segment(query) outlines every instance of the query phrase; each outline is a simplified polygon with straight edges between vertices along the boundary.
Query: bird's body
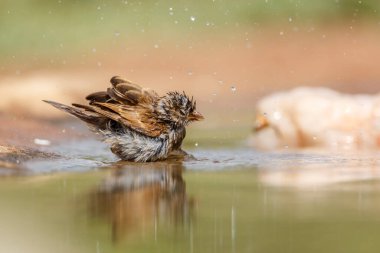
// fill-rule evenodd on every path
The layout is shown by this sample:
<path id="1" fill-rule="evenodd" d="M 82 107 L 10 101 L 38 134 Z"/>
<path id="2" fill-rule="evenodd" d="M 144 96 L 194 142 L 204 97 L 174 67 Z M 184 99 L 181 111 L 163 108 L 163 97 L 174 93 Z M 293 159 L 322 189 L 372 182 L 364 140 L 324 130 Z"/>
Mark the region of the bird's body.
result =
<path id="1" fill-rule="evenodd" d="M 256 110 L 256 118 L 254 130 L 249 141 L 250 145 L 256 148 L 267 150 L 282 149 L 285 147 L 290 149 L 305 148 L 319 148 L 337 150 L 345 150 L 380 149 L 380 93 L 376 95 L 362 94 L 354 94 L 356 95 L 341 93 L 327 88 L 317 87 L 299 87 L 289 91 L 275 93 L 266 97 L 257 102 Z"/>
<path id="2" fill-rule="evenodd" d="M 125 160 L 142 161 L 140 162 L 161 160 L 167 158 L 172 151 L 181 151 L 181 145 L 186 133 L 184 127 L 180 129 L 169 130 L 169 132 L 158 137 L 153 137 L 147 136 L 125 127 L 121 132 L 115 132 L 108 130 L 101 131 L 105 141 L 110 144 L 112 152 L 122 159 Z"/>
<path id="3" fill-rule="evenodd" d="M 97 92 L 89 95 L 85 98 L 90 101 L 88 105 L 73 104 L 73 107 L 50 101 L 44 101 L 57 108 L 73 115 L 86 122 L 89 126 L 91 130 L 101 135 L 104 141 L 110 144 L 111 151 L 123 160 L 140 162 L 155 161 L 167 158 L 170 153 L 178 151 L 184 153 L 181 149 L 182 142 L 186 134 L 185 126 L 192 121 L 200 120 L 204 117 L 195 110 L 196 105 L 193 99 L 189 99 L 184 93 L 170 92 L 165 95 L 160 97 L 157 93 L 152 90 L 142 88 L 139 86 L 119 77 L 113 77 L 111 80 L 113 87 L 104 92 Z"/>

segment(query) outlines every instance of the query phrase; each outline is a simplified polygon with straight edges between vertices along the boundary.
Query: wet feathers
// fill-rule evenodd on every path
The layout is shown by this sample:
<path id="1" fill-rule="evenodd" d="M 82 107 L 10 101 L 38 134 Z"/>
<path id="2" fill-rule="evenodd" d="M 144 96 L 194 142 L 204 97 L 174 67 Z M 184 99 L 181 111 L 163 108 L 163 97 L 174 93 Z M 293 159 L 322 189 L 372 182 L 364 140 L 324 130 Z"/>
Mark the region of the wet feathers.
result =
<path id="1" fill-rule="evenodd" d="M 89 105 L 75 104 L 75 103 L 70 106 L 51 101 L 44 101 L 55 107 L 71 114 L 86 122 L 93 131 L 100 134 L 105 142 L 109 143 L 111 147 L 111 151 L 124 160 L 142 162 L 161 160 L 167 158 L 170 153 L 176 151 L 184 153 L 181 148 L 182 142 L 185 137 L 186 132 L 185 128 L 190 122 L 203 119 L 202 115 L 196 111 L 196 102 L 188 97 L 185 93 L 174 92 L 170 92 L 163 96 L 159 96 L 156 92 L 150 89 L 143 88 L 136 84 L 117 76 L 111 78 L 111 82 L 112 86 L 105 91 L 96 92 L 89 95 L 85 98 L 89 101 Z"/>

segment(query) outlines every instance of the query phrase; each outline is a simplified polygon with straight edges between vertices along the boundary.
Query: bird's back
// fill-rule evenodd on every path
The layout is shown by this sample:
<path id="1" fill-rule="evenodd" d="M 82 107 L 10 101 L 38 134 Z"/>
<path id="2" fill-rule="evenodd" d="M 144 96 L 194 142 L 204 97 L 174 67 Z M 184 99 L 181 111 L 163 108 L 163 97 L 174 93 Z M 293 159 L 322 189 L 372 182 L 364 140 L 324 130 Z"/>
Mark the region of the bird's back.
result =
<path id="1" fill-rule="evenodd" d="M 89 105 L 77 104 L 70 106 L 51 101 L 44 101 L 59 109 L 71 114 L 87 123 L 91 130 L 101 134 L 105 142 L 111 144 L 111 151 L 124 160 L 137 161 L 153 161 L 165 158 L 172 149 L 172 142 L 169 142 L 169 134 L 170 130 L 168 125 L 158 121 L 155 112 L 154 105 L 160 97 L 152 90 L 143 88 L 136 84 L 116 76 L 111 79 L 112 87 L 104 91 L 96 92 L 89 95 L 85 98 L 89 101 Z"/>

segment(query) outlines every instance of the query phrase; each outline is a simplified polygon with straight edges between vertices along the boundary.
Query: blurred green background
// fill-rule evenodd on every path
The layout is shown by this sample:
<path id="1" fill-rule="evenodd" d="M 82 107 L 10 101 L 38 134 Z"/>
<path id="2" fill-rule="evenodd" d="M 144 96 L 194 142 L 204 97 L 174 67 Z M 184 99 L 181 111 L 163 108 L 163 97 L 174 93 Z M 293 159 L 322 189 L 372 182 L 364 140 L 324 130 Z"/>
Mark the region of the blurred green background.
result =
<path id="1" fill-rule="evenodd" d="M 127 0 L 119 1 L 59 0 L 55 1 L 41 0 L 1 0 L 0 5 L 0 51 L 1 61 L 16 55 L 35 55 L 64 54 L 68 51 L 93 48 L 102 43 L 114 45 L 141 38 L 152 37 L 160 38 L 169 36 L 177 38 L 185 36 L 190 33 L 220 34 L 253 27 L 257 29 L 263 26 L 272 25 L 312 26 L 321 26 L 344 22 L 354 24 L 360 22 L 378 22 L 380 2 L 375 0 L 321 0 L 317 1 L 303 0 L 257 0 L 249 1 L 243 0 L 229 1 L 225 0 L 189 1 L 143 1 Z"/>

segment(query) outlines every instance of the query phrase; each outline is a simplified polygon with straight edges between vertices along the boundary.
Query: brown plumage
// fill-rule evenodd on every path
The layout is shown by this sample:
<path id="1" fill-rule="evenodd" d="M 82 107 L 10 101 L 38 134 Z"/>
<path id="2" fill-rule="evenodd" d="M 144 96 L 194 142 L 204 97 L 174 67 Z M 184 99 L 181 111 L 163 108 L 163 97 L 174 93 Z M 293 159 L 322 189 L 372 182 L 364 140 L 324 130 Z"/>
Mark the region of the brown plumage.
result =
<path id="1" fill-rule="evenodd" d="M 102 135 L 104 140 L 111 144 L 111 150 L 123 160 L 140 161 L 152 161 L 164 159 L 173 151 L 181 151 L 181 145 L 185 135 L 185 127 L 189 122 L 203 119 L 203 116 L 195 110 L 197 104 L 184 93 L 170 92 L 165 95 L 160 97 L 155 91 L 143 88 L 136 84 L 115 75 L 111 80 L 112 87 L 108 88 L 107 91 L 96 92 L 91 94 L 86 97 L 90 105 L 72 104 L 73 107 L 50 101 L 44 101 L 61 110 L 65 111 L 79 118 L 89 124 L 90 129 Z"/>

